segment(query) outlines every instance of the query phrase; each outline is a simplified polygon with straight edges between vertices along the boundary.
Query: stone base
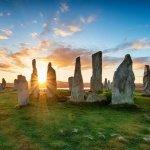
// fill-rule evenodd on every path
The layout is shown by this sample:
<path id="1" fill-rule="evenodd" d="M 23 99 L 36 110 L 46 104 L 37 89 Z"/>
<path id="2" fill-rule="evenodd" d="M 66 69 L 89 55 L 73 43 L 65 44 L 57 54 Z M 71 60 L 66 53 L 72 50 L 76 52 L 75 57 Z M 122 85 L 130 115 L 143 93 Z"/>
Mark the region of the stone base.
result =
<path id="1" fill-rule="evenodd" d="M 94 93 L 90 93 L 89 95 L 88 93 L 87 100 L 86 98 L 85 102 L 102 102 L 107 101 L 107 98 L 104 96 Z"/>

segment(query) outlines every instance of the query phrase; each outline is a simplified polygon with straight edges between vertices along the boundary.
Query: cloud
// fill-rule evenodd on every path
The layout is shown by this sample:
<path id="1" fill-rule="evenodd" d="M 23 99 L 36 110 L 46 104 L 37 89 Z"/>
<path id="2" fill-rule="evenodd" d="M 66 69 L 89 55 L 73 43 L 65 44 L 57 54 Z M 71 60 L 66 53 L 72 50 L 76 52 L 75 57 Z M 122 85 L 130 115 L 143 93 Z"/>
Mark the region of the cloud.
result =
<path id="1" fill-rule="evenodd" d="M 43 26 L 43 28 L 47 29 L 48 27 L 48 23 L 44 23 Z"/>
<path id="2" fill-rule="evenodd" d="M 126 42 L 119 45 L 113 48 L 103 50 L 103 53 L 107 53 L 120 51 L 127 50 L 138 50 L 149 49 L 150 47 L 150 40 L 146 39 L 141 39 L 139 40 L 130 42 Z"/>
<path id="3" fill-rule="evenodd" d="M 5 40 L 9 39 L 9 38 L 13 33 L 11 30 L 7 29 L 0 29 L 0 35 L 1 33 L 0 38 L 0 40 Z"/>
<path id="4" fill-rule="evenodd" d="M 38 36 L 39 35 L 35 32 L 34 32 L 29 35 L 33 38 L 31 39 L 36 39 Z"/>
<path id="5" fill-rule="evenodd" d="M 69 11 L 69 6 L 65 3 L 61 3 L 60 6 L 60 10 L 63 14 L 64 13 Z"/>
<path id="6" fill-rule="evenodd" d="M 95 16 L 89 15 L 91 16 L 86 17 L 86 18 L 81 16 L 80 19 L 81 22 L 85 24 L 89 24 L 95 21 L 96 20 Z"/>
<path id="7" fill-rule="evenodd" d="M 0 32 L 4 34 L 5 35 L 10 36 L 14 33 L 10 30 L 8 29 L 0 29 Z"/>
<path id="8" fill-rule="evenodd" d="M 61 37 L 71 36 L 75 33 L 82 31 L 82 30 L 79 26 L 73 25 L 69 25 L 71 26 L 66 26 L 62 29 L 56 28 L 53 29 L 53 31 L 55 34 L 56 35 L 63 36 Z"/>
<path id="9" fill-rule="evenodd" d="M 37 24 L 39 22 L 37 20 L 33 20 L 32 23 L 33 24 Z"/>
<path id="10" fill-rule="evenodd" d="M 0 40 L 5 40 L 10 39 L 6 36 L 0 35 Z"/>
<path id="11" fill-rule="evenodd" d="M 11 13 L 9 12 L 7 12 L 7 16 L 11 16 Z"/>
<path id="12" fill-rule="evenodd" d="M 2 17 L 4 15 L 3 12 L 0 12 L 0 17 Z"/>
<path id="13" fill-rule="evenodd" d="M 71 25 L 73 26 L 68 26 L 68 29 L 73 32 L 78 32 L 82 30 L 79 26 Z"/>

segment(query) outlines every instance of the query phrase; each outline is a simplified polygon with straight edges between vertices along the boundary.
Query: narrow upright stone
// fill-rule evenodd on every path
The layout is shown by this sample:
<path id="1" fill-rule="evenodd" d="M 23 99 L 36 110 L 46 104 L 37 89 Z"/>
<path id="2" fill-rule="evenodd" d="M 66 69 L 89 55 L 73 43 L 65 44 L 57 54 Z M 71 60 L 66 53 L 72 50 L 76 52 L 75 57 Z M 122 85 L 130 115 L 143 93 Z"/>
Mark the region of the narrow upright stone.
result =
<path id="1" fill-rule="evenodd" d="M 51 63 L 48 64 L 47 77 L 47 98 L 51 98 L 55 96 L 56 96 L 57 85 L 56 80 L 56 73 L 54 69 L 52 68 Z"/>
<path id="2" fill-rule="evenodd" d="M 36 65 L 36 60 L 34 59 L 33 58 L 32 63 L 33 71 L 31 75 L 31 93 L 30 93 L 33 97 L 38 98 L 39 96 L 39 88 L 38 79 L 38 75 Z"/>
<path id="3" fill-rule="evenodd" d="M 144 90 L 144 95 L 150 96 L 150 69 L 149 65 L 145 65 L 144 72 L 143 82 Z"/>
<path id="4" fill-rule="evenodd" d="M 104 84 L 104 88 L 107 89 L 108 89 L 108 87 L 107 78 L 105 78 Z"/>
<path id="5" fill-rule="evenodd" d="M 29 100 L 28 87 L 28 83 L 25 77 L 26 76 L 18 75 L 16 82 L 17 86 L 18 94 L 18 105 L 21 106 L 25 106 L 29 104 Z"/>
<path id="6" fill-rule="evenodd" d="M 6 81 L 3 77 L 2 80 L 1 88 L 3 91 L 6 87 Z"/>
<path id="7" fill-rule="evenodd" d="M 130 55 L 128 53 L 125 57 L 125 58 L 122 63 L 121 63 L 117 69 L 114 74 L 113 80 L 112 95 L 112 104 L 134 104 L 133 98 L 133 94 L 135 87 L 134 82 L 135 78 L 134 73 L 132 69 L 132 60 Z"/>
<path id="8" fill-rule="evenodd" d="M 103 86 L 102 83 L 102 52 L 100 51 L 92 55 L 92 70 L 91 85 L 91 91 L 94 92 L 98 92 L 102 91 Z"/>
<path id="9" fill-rule="evenodd" d="M 109 91 L 111 88 L 111 84 L 109 79 L 107 85 Z"/>
<path id="10" fill-rule="evenodd" d="M 77 57 L 76 59 L 75 70 L 74 75 L 72 88 L 71 93 L 71 101 L 77 102 L 81 102 L 84 101 L 84 89 L 83 80 L 81 72 L 81 70 L 80 57 Z"/>
<path id="11" fill-rule="evenodd" d="M 69 88 L 70 92 L 72 89 L 73 81 L 73 77 L 69 77 L 68 80 Z"/>

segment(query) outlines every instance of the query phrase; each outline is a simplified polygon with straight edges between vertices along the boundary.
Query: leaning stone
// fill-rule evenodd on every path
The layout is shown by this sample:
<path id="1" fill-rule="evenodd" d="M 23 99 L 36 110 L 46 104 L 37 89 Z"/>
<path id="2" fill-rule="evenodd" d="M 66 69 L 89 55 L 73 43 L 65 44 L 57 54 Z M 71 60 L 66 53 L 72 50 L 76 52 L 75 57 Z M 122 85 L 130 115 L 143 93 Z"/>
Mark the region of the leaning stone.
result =
<path id="1" fill-rule="evenodd" d="M 91 86 L 91 91 L 93 92 L 97 92 L 95 93 L 100 92 L 101 92 L 103 87 L 102 84 L 102 52 L 100 51 L 92 55 L 92 74 L 90 86 Z"/>
<path id="2" fill-rule="evenodd" d="M 86 102 L 107 102 L 107 98 L 104 96 L 94 93 L 90 93 L 87 97 Z"/>
<path id="3" fill-rule="evenodd" d="M 129 54 L 128 53 L 125 57 L 125 58 L 122 63 L 121 63 L 117 69 L 114 74 L 113 80 L 112 97 L 112 102 L 113 106 L 115 104 L 134 104 L 133 98 L 133 94 L 135 87 L 134 82 L 135 78 L 132 68 L 132 60 Z"/>
<path id="4" fill-rule="evenodd" d="M 150 69 L 149 65 L 145 65 L 144 72 L 143 82 L 144 90 L 144 95 L 149 96 L 150 96 Z"/>
<path id="5" fill-rule="evenodd" d="M 47 77 L 47 98 L 51 98 L 56 96 L 57 85 L 56 80 L 56 73 L 51 64 L 51 63 L 48 64 Z"/>
<path id="6" fill-rule="evenodd" d="M 83 80 L 81 72 L 81 70 L 80 57 L 76 58 L 76 60 L 75 69 L 73 82 L 71 94 L 71 98 L 70 100 L 74 102 L 83 102 L 84 100 L 84 89 Z"/>
<path id="7" fill-rule="evenodd" d="M 16 80 L 17 84 L 18 96 L 18 103 L 19 107 L 28 105 L 29 104 L 29 100 L 28 87 L 28 83 L 25 77 L 26 76 L 18 75 L 17 82 Z"/>

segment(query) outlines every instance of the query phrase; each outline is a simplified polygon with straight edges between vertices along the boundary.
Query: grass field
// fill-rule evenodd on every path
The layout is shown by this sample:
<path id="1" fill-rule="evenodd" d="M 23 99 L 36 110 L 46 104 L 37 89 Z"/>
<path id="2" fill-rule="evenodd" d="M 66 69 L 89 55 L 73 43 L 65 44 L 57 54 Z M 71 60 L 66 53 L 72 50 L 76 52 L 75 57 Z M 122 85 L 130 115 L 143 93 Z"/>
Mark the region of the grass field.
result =
<path id="1" fill-rule="evenodd" d="M 30 105 L 26 107 L 20 109 L 16 107 L 17 103 L 17 92 L 11 89 L 7 89 L 0 92 L 0 150 L 106 150 L 146 150 L 150 150 L 150 143 L 142 138 L 150 138 L 150 97 L 142 97 L 140 93 L 135 93 L 135 102 L 138 108 L 113 108 L 110 106 L 102 106 L 96 103 L 94 104 L 74 104 L 67 102 L 63 102 L 47 101 L 43 92 L 39 100 L 32 99 Z M 64 96 L 69 93 L 65 91 L 59 91 L 59 95 L 64 99 Z"/>

